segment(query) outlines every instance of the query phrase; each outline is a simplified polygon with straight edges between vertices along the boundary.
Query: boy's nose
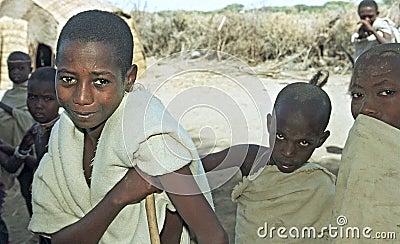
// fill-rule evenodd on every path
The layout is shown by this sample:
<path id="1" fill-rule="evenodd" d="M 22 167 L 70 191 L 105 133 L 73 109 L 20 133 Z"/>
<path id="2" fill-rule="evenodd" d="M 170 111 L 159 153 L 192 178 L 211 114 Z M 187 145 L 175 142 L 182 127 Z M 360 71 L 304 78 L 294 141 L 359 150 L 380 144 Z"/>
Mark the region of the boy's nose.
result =
<path id="1" fill-rule="evenodd" d="M 284 155 L 287 157 L 292 157 L 295 153 L 295 147 L 294 143 L 290 143 L 289 141 L 284 149 Z"/>
<path id="2" fill-rule="evenodd" d="M 91 104 L 93 101 L 90 87 L 83 82 L 81 82 L 76 88 L 73 95 L 73 102 L 82 106 Z"/>
<path id="3" fill-rule="evenodd" d="M 372 116 L 378 113 L 378 110 L 374 104 L 374 102 L 367 99 L 365 99 L 360 109 L 360 113 L 361 113 L 368 116 Z"/>

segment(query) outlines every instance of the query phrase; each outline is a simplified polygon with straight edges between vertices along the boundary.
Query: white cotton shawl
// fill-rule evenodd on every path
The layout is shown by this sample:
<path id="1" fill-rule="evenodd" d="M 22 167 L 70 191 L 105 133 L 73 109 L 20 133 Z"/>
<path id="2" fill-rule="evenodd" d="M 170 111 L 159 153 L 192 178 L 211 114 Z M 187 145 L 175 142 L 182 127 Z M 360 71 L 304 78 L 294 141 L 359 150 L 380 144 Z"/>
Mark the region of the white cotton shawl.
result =
<path id="1" fill-rule="evenodd" d="M 126 95 L 118 108 L 107 121 L 100 136 L 94 161 L 90 189 L 85 181 L 82 164 L 84 136 L 74 125 L 65 112 L 62 114 L 59 122 L 55 124 L 50 137 L 48 153 L 42 159 L 34 177 L 33 186 L 33 215 L 28 228 L 34 232 L 51 234 L 77 221 L 90 211 L 125 174 L 129 168 L 136 166 L 149 175 L 161 175 L 177 170 L 190 163 L 189 167 L 197 182 L 209 202 L 213 206 L 207 180 L 193 143 L 188 135 L 170 115 L 160 101 L 147 92 L 139 90 Z M 150 243 L 145 207 L 145 200 L 139 203 L 127 206 L 118 215 L 111 224 L 101 239 L 100 243 Z M 156 208 L 159 230 L 163 228 L 166 208 L 175 210 L 166 193 L 156 194 Z"/>

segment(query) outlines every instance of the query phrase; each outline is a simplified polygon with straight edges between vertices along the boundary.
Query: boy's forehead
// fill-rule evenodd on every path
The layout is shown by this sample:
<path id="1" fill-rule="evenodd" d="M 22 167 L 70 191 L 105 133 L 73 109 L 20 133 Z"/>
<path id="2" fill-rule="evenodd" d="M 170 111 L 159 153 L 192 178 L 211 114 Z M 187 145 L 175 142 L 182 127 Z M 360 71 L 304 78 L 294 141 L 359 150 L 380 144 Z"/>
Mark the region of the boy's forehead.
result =
<path id="1" fill-rule="evenodd" d="M 53 88 L 55 92 L 55 81 L 53 80 L 45 80 L 33 79 L 29 79 L 28 82 L 28 89 L 34 89 L 38 88 L 42 90 L 48 89 L 49 88 Z"/>
<path id="2" fill-rule="evenodd" d="M 361 74 L 363 73 L 368 76 L 372 77 L 376 76 L 380 76 L 390 74 L 394 72 L 398 72 L 399 71 L 400 61 L 400 56 L 377 55 L 372 55 L 368 57 L 359 59 L 356 66 L 355 65 L 355 70 L 356 74 Z"/>
<path id="3" fill-rule="evenodd" d="M 358 9 L 358 13 L 377 13 L 377 8 L 376 10 L 375 6 L 371 6 L 365 5 L 363 6 L 362 6 Z"/>

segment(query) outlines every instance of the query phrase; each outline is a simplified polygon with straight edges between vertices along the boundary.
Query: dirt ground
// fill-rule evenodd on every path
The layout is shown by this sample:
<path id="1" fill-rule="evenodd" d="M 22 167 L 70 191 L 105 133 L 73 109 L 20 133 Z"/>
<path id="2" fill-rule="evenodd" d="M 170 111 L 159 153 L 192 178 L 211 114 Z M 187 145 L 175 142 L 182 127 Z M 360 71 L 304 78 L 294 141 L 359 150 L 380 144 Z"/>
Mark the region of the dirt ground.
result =
<path id="1" fill-rule="evenodd" d="M 168 109 L 182 124 L 192 137 L 201 155 L 221 150 L 231 145 L 242 143 L 253 143 L 268 145 L 267 134 L 265 128 L 265 115 L 271 111 L 272 103 L 280 89 L 286 85 L 298 81 L 307 82 L 317 70 L 312 70 L 301 72 L 284 71 L 279 74 L 279 78 L 272 78 L 267 75 L 266 66 L 262 65 L 251 68 L 237 60 L 231 61 L 227 59 L 220 62 L 204 57 L 193 59 L 186 56 L 166 58 L 162 60 L 148 59 L 148 69 L 137 81 L 152 91 L 161 99 Z M 327 153 L 326 146 L 343 146 L 353 120 L 350 114 L 350 97 L 347 93 L 347 88 L 350 78 L 350 74 L 344 75 L 331 75 L 324 89 L 330 95 L 333 107 L 331 120 L 328 126 L 331 135 L 323 146 L 315 151 L 311 161 L 319 162 L 333 169 L 338 167 L 340 155 Z M 232 242 L 234 235 L 236 205 L 231 200 L 231 191 L 241 178 L 236 169 L 220 172 L 208 176 L 212 187 L 216 212 L 227 231 Z M 11 243 L 26 243 L 32 236 L 26 229 L 29 219 L 25 204 L 19 192 L 18 183 L 9 191 L 4 208 L 3 216 L 10 231 Z"/>

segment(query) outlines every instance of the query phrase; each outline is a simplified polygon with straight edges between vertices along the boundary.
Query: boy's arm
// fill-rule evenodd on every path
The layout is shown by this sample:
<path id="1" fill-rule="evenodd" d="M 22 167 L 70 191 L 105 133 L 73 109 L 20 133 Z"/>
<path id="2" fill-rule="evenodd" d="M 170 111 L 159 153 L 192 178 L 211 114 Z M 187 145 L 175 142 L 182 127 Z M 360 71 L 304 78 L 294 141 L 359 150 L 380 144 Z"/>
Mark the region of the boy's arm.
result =
<path id="1" fill-rule="evenodd" d="M 195 233 L 198 243 L 228 243 L 227 235 L 219 221 L 215 213 L 207 201 L 203 194 L 200 193 L 200 190 L 193 177 L 188 166 L 186 166 L 172 173 L 160 176 L 159 177 L 161 184 L 166 190 L 169 197 L 176 208 L 179 214 L 191 230 Z M 181 175 L 177 180 L 177 174 Z"/>
<path id="2" fill-rule="evenodd" d="M 12 115 L 12 112 L 13 108 L 4 103 L 0 101 L 0 108 L 1 108 L 5 111 L 11 115 Z"/>
<path id="3" fill-rule="evenodd" d="M 212 170 L 219 170 L 234 167 L 239 167 L 243 176 L 248 176 L 255 160 L 260 156 L 268 149 L 265 147 L 253 144 L 239 144 L 241 145 L 236 145 L 218 152 L 210 154 L 201 158 L 205 171 L 208 172 Z"/>
<path id="4" fill-rule="evenodd" d="M 33 134 L 32 134 L 34 127 L 33 125 L 25 134 L 20 144 L 17 148 L 7 143 L 3 142 L 1 144 L 1 150 L 9 152 L 10 154 L 7 160 L 0 161 L 1 165 L 10 173 L 15 173 L 21 166 L 24 163 L 29 167 L 33 169 L 37 167 L 39 161 L 34 156 L 29 154 L 34 143 Z"/>
<path id="5" fill-rule="evenodd" d="M 139 202 L 152 193 L 160 191 L 149 183 L 151 179 L 143 179 L 144 173 L 137 174 L 139 173 L 133 168 L 127 171 L 127 173 L 121 181 L 113 187 L 111 191 L 86 215 L 81 219 L 75 223 L 70 225 L 51 235 L 51 239 L 52 243 L 98 243 L 105 231 L 121 210 L 127 205 Z"/>
<path id="6" fill-rule="evenodd" d="M 390 43 L 392 38 L 390 34 L 383 32 L 383 36 L 379 35 L 376 29 L 371 25 L 369 21 L 361 19 L 361 20 L 358 22 L 362 24 L 365 30 L 370 32 L 373 33 L 379 43 L 383 44 L 386 43 Z"/>

